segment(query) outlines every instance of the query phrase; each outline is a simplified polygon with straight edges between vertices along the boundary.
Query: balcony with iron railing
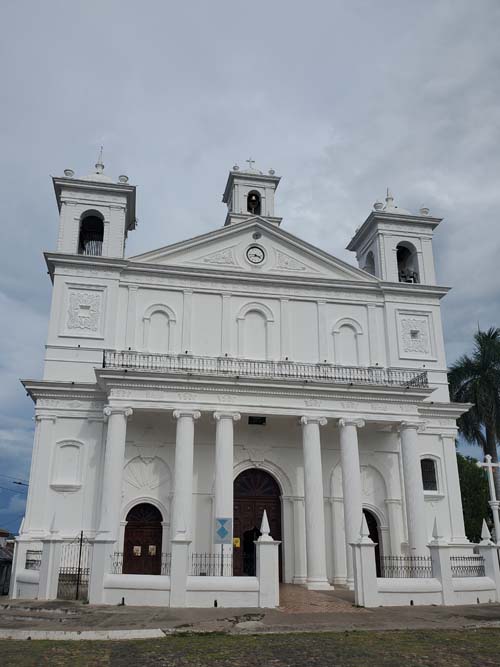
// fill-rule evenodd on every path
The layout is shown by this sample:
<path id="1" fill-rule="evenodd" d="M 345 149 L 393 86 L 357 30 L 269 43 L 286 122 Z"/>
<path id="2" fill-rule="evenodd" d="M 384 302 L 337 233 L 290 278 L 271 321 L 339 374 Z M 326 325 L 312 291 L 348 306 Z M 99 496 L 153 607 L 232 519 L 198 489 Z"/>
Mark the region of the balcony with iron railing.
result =
<path id="1" fill-rule="evenodd" d="M 129 351 L 103 350 L 103 368 L 157 373 L 211 376 L 238 378 L 242 377 L 292 381 L 307 383 L 320 383 L 358 385 L 371 385 L 428 388 L 427 372 L 413 369 L 400 369 L 390 368 L 334 365 L 327 363 L 312 363 L 285 361 L 259 360 L 225 357 L 213 357 L 189 355 L 176 355 Z"/>

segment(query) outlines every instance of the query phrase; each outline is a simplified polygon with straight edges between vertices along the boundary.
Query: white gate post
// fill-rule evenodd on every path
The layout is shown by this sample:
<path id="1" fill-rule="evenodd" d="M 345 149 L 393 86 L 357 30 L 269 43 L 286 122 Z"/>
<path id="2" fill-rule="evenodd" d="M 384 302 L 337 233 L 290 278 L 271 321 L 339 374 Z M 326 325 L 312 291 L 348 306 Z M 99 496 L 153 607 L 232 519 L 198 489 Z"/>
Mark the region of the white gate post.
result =
<path id="1" fill-rule="evenodd" d="M 478 552 L 484 558 L 485 575 L 494 581 L 496 592 L 496 602 L 500 602 L 500 571 L 498 551 L 498 546 L 493 543 L 491 539 L 491 535 L 484 519 L 481 536 L 481 541 L 478 546 Z"/>
<path id="2" fill-rule="evenodd" d="M 380 605 L 378 594 L 378 587 L 376 570 L 375 551 L 375 544 L 370 538 L 365 516 L 363 513 L 362 518 L 360 536 L 357 542 L 350 544 L 352 550 L 355 599 L 355 604 L 359 606 L 368 607 L 375 607 Z"/>
<path id="3" fill-rule="evenodd" d="M 47 600 L 57 599 L 58 583 L 62 549 L 63 544 L 58 537 L 52 537 L 43 540 L 42 554 L 41 561 L 39 580 L 38 599 Z"/>
<path id="4" fill-rule="evenodd" d="M 443 605 L 451 605 L 456 604 L 456 597 L 453 586 L 452 574 L 450 556 L 450 546 L 446 540 L 438 533 L 437 521 L 435 518 L 433 530 L 433 540 L 428 544 L 432 565 L 432 575 L 440 581 L 442 589 L 441 593 Z"/>
<path id="5" fill-rule="evenodd" d="M 260 531 L 261 535 L 255 543 L 256 547 L 256 569 L 259 586 L 259 607 L 264 608 L 273 608 L 279 605 L 279 550 L 280 541 L 275 541 L 270 535 L 270 530 L 266 511 L 264 509 Z"/>

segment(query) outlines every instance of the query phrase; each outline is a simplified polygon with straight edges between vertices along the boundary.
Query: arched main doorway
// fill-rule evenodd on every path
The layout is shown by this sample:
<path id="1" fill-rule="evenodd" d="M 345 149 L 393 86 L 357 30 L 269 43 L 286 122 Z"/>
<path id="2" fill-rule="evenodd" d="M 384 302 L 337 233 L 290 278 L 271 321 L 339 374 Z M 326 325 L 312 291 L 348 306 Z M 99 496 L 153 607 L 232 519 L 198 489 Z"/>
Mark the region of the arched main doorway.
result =
<path id="1" fill-rule="evenodd" d="M 162 514 L 154 505 L 147 503 L 142 503 L 133 507 L 128 513 L 126 518 L 127 524 L 125 528 L 123 559 L 123 574 L 145 574 L 156 575 L 161 573 L 162 531 Z"/>
<path id="2" fill-rule="evenodd" d="M 281 491 L 276 481 L 272 475 L 263 470 L 251 468 L 242 472 L 234 481 L 234 537 L 239 539 L 239 547 L 235 546 L 233 550 L 233 576 L 254 576 L 256 572 L 256 550 L 254 542 L 260 535 L 260 527 L 264 510 L 266 510 L 270 526 L 270 534 L 276 540 L 282 540 L 281 513 Z M 281 544 L 279 554 L 279 562 L 280 582 L 282 569 L 281 558 Z"/>
<path id="3" fill-rule="evenodd" d="M 375 548 L 375 552 L 376 568 L 377 577 L 381 577 L 381 553 L 380 548 L 381 542 L 381 538 L 378 521 L 374 513 L 367 509 L 363 509 L 363 513 L 366 519 L 367 524 L 369 532 L 369 536 L 372 541 L 376 544 Z"/>

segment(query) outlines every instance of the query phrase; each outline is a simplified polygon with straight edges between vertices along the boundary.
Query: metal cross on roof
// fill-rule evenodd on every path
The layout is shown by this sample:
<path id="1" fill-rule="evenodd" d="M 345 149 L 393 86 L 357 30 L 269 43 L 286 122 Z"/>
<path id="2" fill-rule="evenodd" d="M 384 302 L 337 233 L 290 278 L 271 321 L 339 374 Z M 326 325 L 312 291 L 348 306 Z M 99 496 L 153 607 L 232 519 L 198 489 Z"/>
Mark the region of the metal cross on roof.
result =
<path id="1" fill-rule="evenodd" d="M 253 168 L 253 164 L 255 164 L 255 160 L 254 160 L 251 158 L 250 158 L 245 161 L 249 164 L 249 168 L 251 169 Z"/>

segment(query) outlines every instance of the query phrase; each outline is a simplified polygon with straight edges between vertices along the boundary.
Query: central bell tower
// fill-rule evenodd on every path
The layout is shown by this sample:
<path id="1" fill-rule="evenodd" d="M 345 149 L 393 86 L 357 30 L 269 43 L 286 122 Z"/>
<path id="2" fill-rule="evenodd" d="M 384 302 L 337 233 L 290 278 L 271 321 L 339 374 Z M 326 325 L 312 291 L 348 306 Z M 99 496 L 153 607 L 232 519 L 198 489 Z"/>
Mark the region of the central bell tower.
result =
<path id="1" fill-rule="evenodd" d="M 258 216 L 270 223 L 279 226 L 282 218 L 274 216 L 274 197 L 281 178 L 275 175 L 275 171 L 271 169 L 266 174 L 254 168 L 254 160 L 248 159 L 248 169 L 242 170 L 235 164 L 229 174 L 222 200 L 228 208 L 225 225 L 235 224 L 252 217 Z"/>

